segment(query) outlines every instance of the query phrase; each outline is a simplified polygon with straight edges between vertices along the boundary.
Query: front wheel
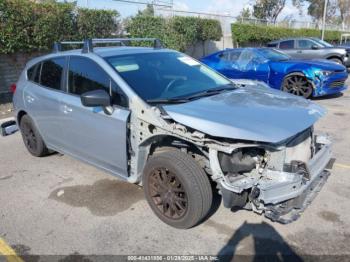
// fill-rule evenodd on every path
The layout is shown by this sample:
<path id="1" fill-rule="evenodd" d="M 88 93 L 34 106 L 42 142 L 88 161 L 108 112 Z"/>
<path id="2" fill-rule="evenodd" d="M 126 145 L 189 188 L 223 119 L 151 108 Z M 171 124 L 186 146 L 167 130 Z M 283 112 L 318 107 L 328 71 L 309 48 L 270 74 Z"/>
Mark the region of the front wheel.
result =
<path id="1" fill-rule="evenodd" d="M 283 82 L 282 90 L 289 93 L 299 96 L 304 96 L 302 97 L 307 98 L 311 97 L 313 91 L 313 87 L 311 83 L 307 80 L 305 76 L 299 75 L 293 75 L 286 77 Z"/>
<path id="2" fill-rule="evenodd" d="M 154 213 L 165 223 L 176 228 L 186 229 L 194 226 L 200 222 L 207 214 L 212 204 L 212 189 L 208 178 L 203 169 L 199 166 L 195 160 L 186 154 L 178 150 L 174 149 L 156 153 L 150 157 L 145 167 L 143 175 L 143 186 L 146 198 Z"/>
<path id="3" fill-rule="evenodd" d="M 331 58 L 330 60 L 338 64 L 343 65 L 343 63 L 341 59 L 337 58 Z"/>

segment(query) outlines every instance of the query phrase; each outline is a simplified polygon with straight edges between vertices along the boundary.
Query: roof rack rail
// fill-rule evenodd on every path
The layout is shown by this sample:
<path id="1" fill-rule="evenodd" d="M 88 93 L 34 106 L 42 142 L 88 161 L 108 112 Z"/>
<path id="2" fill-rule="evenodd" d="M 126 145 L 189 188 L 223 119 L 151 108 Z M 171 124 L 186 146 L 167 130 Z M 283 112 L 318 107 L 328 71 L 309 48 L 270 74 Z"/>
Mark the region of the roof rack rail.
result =
<path id="1" fill-rule="evenodd" d="M 163 44 L 160 39 L 156 38 L 95 38 L 93 39 L 86 39 L 83 41 L 71 41 L 55 42 L 54 45 L 53 51 L 56 53 L 62 51 L 62 45 L 83 45 L 82 52 L 85 53 L 93 52 L 93 46 L 97 44 L 103 44 L 118 43 L 122 46 L 125 46 L 125 43 L 136 41 L 140 42 L 141 41 L 148 41 L 153 42 L 153 48 L 164 48 Z"/>
<path id="2" fill-rule="evenodd" d="M 62 51 L 62 45 L 83 45 L 84 43 L 84 41 L 64 41 L 60 42 L 56 42 L 54 43 L 53 52 L 56 53 Z"/>
<path id="3" fill-rule="evenodd" d="M 94 39 L 89 39 L 85 40 L 83 50 L 82 50 L 84 53 L 93 52 L 93 45 L 98 44 L 119 43 L 124 46 L 125 46 L 125 42 L 129 42 L 136 41 L 140 42 L 143 41 L 148 41 L 153 42 L 153 47 L 156 48 L 163 48 L 163 45 L 160 39 L 156 38 L 96 38 Z"/>

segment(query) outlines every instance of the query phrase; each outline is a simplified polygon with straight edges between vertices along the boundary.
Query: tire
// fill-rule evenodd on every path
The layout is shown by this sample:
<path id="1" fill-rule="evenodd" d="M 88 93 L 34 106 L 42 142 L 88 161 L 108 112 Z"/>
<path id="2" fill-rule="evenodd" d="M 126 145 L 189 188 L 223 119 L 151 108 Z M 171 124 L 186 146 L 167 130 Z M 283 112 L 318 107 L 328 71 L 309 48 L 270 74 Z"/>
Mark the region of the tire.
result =
<path id="1" fill-rule="evenodd" d="M 184 229 L 190 228 L 198 224 L 208 213 L 212 204 L 213 194 L 210 182 L 206 174 L 193 158 L 186 154 L 175 149 L 156 153 L 150 157 L 145 167 L 143 174 L 143 186 L 146 199 L 154 213 L 165 223 L 175 228 Z"/>
<path id="2" fill-rule="evenodd" d="M 300 75 L 292 75 L 286 77 L 283 82 L 282 89 L 285 93 L 286 92 L 299 96 L 303 96 L 305 98 L 310 98 L 312 95 L 313 91 L 313 87 L 311 83 L 304 76 Z"/>
<path id="3" fill-rule="evenodd" d="M 343 63 L 341 59 L 337 58 L 332 58 L 328 59 L 330 60 L 338 64 L 344 65 L 343 64 Z"/>
<path id="4" fill-rule="evenodd" d="M 32 120 L 28 115 L 24 115 L 21 119 L 20 124 L 20 128 L 22 136 L 23 141 L 26 147 L 30 154 L 37 157 L 41 157 L 45 156 L 49 154 L 49 151 L 44 142 L 42 138 L 34 124 Z"/>

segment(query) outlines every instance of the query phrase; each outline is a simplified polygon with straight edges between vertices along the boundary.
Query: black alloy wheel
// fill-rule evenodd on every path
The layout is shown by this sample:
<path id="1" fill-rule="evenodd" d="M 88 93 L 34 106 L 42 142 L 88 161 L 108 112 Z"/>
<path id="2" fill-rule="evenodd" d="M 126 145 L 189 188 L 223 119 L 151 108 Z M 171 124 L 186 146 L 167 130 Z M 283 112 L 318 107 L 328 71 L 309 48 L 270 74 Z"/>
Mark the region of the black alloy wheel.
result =
<path id="1" fill-rule="evenodd" d="M 147 201 L 154 213 L 164 222 L 171 226 L 178 228 L 190 228 L 198 224 L 208 213 L 212 204 L 212 189 L 207 175 L 199 164 L 188 154 L 174 148 L 156 152 L 149 158 L 143 172 L 142 182 L 145 195 Z"/>
<path id="2" fill-rule="evenodd" d="M 303 96 L 305 98 L 309 98 L 312 94 L 313 90 L 313 86 L 312 85 L 306 78 L 306 77 L 299 75 L 293 75 L 288 77 L 284 80 L 283 87 L 283 91 L 299 96 Z"/>
<path id="3" fill-rule="evenodd" d="M 178 219 L 184 216 L 187 210 L 188 204 L 187 196 L 184 188 L 181 182 L 174 173 L 163 167 L 161 168 L 155 169 L 148 180 L 150 191 L 151 196 L 154 203 L 163 215 L 171 219 Z"/>
<path id="4" fill-rule="evenodd" d="M 24 115 L 20 120 L 20 124 L 19 124 L 22 136 L 23 141 L 27 149 L 33 156 L 40 157 L 48 155 L 50 153 L 37 129 L 34 124 L 32 120 L 28 115 Z"/>

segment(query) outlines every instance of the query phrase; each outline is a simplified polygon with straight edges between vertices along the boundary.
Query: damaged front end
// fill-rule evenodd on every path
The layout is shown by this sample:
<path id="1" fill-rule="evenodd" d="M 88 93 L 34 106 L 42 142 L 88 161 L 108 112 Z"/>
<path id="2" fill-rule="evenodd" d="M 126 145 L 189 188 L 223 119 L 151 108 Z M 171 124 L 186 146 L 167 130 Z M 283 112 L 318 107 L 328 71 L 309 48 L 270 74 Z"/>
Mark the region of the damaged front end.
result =
<path id="1" fill-rule="evenodd" d="M 330 174 L 326 169 L 331 157 L 331 143 L 327 136 L 315 135 L 311 128 L 278 145 L 272 146 L 268 144 L 262 144 L 257 146 L 249 145 L 237 148 L 230 153 L 221 152 L 210 148 L 209 155 L 211 168 L 213 172 L 213 179 L 217 182 L 223 198 L 224 205 L 229 208 L 238 207 L 252 210 L 257 213 L 262 214 L 274 221 L 282 223 L 288 223 L 297 219 L 303 211 L 313 199 L 325 182 Z"/>

